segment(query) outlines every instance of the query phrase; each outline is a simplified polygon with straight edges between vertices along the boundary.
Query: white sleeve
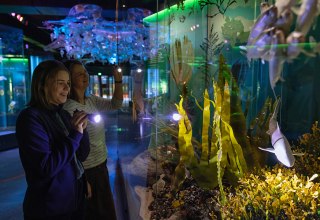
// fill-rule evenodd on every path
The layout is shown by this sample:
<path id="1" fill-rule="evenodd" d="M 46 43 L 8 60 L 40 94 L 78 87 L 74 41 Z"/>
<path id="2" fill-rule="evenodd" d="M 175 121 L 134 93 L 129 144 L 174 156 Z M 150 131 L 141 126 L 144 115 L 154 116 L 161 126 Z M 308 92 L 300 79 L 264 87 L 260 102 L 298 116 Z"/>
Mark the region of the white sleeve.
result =
<path id="1" fill-rule="evenodd" d="M 122 104 L 123 100 L 119 100 L 115 98 L 113 98 L 110 100 L 100 97 L 92 95 L 88 98 L 91 100 L 98 110 L 99 111 L 114 110 L 118 109 L 122 107 Z"/>

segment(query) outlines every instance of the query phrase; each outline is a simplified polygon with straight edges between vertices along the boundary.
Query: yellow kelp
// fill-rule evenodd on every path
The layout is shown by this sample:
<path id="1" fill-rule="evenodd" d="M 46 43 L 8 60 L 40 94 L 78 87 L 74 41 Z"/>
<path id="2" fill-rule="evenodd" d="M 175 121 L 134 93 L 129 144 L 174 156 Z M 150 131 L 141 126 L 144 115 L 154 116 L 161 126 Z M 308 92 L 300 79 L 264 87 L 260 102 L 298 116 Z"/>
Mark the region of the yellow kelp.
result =
<path id="1" fill-rule="evenodd" d="M 193 147 L 191 142 L 192 136 L 192 127 L 188 117 L 183 107 L 183 100 L 184 100 L 181 96 L 181 101 L 180 99 L 179 105 L 176 104 L 177 109 L 179 114 L 180 114 L 181 118 L 179 121 L 179 128 L 178 137 L 179 151 L 181 156 L 181 160 L 186 163 L 190 158 L 194 156 L 194 152 Z"/>
<path id="2" fill-rule="evenodd" d="M 209 133 L 212 129 L 211 118 L 211 114 L 212 108 L 216 104 L 211 100 L 209 98 L 208 92 L 209 91 L 205 90 L 204 95 L 204 104 L 202 108 L 194 96 L 197 107 L 203 111 L 202 128 L 201 151 L 201 156 L 199 161 L 193 160 L 189 167 L 188 167 L 190 171 L 192 176 L 197 182 L 201 187 L 206 188 L 212 189 L 218 185 L 218 180 L 217 176 L 218 174 L 218 170 L 217 161 L 213 162 L 210 162 L 210 155 L 216 155 L 217 150 L 212 148 L 212 143 L 219 139 L 215 136 L 209 137 Z"/>
<path id="3" fill-rule="evenodd" d="M 229 180 L 229 183 L 234 184 L 236 183 L 239 177 L 243 176 L 243 172 L 247 170 L 246 161 L 245 161 L 241 147 L 238 143 L 234 135 L 232 127 L 230 125 L 230 90 L 227 81 L 224 87 L 219 87 L 217 83 L 214 83 L 215 113 L 214 114 L 213 124 L 212 153 L 217 152 L 215 155 L 211 153 L 210 163 L 217 163 L 217 179 L 221 194 L 223 204 L 225 200 L 222 181 L 222 177 L 225 176 L 225 178 Z"/>
<path id="4" fill-rule="evenodd" d="M 175 183 L 173 183 L 177 186 L 184 180 L 185 176 L 186 167 L 188 167 L 190 163 L 194 160 L 194 150 L 192 144 L 192 127 L 188 117 L 183 107 L 183 97 L 181 97 L 179 104 L 180 105 L 176 105 L 177 110 L 181 117 L 178 123 L 179 130 L 178 133 L 178 143 L 180 156 L 180 160 L 175 170 Z"/>
<path id="5" fill-rule="evenodd" d="M 208 92 L 209 91 L 205 90 L 204 94 L 204 98 L 203 115 L 202 134 L 202 146 L 201 144 L 202 151 L 201 156 L 201 160 L 205 161 L 208 160 L 209 152 L 209 138 L 208 133 L 209 135 L 210 116 L 210 102 Z"/>
<path id="6" fill-rule="evenodd" d="M 246 164 L 241 147 L 236 139 L 234 135 L 233 129 L 230 125 L 230 91 L 227 81 L 225 83 L 224 91 L 220 91 L 220 89 L 216 83 L 214 83 L 215 99 L 215 106 L 216 108 L 214 114 L 215 114 L 214 119 L 213 125 L 214 129 L 214 133 L 219 137 L 220 135 L 217 135 L 217 129 L 219 129 L 219 133 L 221 134 L 221 141 L 213 143 L 216 144 L 221 144 L 223 152 L 221 156 L 226 157 L 222 159 L 222 166 L 228 166 L 228 170 L 237 176 L 242 176 L 243 172 L 247 170 Z M 215 147 L 219 150 L 219 145 Z M 223 98 L 221 97 L 223 93 Z"/>
<path id="7" fill-rule="evenodd" d="M 201 153 L 200 157 L 195 157 L 192 142 L 192 128 L 188 117 L 183 107 L 183 97 L 181 97 L 179 104 L 176 106 L 181 117 L 179 122 L 178 141 L 180 156 L 179 164 L 175 171 L 176 183 L 180 183 L 186 175 L 186 169 L 188 169 L 193 177 L 202 188 L 214 188 L 219 185 L 222 196 L 222 200 L 224 200 L 222 178 L 227 179 L 230 184 L 236 184 L 239 177 L 243 176 L 243 173 L 247 171 L 247 164 L 244 157 L 242 149 L 235 136 L 233 129 L 230 124 L 231 116 L 230 95 L 231 89 L 228 83 L 231 79 L 231 77 L 224 62 L 220 62 L 218 82 L 213 82 L 214 100 L 212 101 L 207 90 L 204 91 L 203 98 L 203 107 L 196 101 L 197 106 L 203 111 L 202 116 L 202 124 Z"/>
<path id="8" fill-rule="evenodd" d="M 247 169 L 246 162 L 243 155 L 242 149 L 236 139 L 232 128 L 229 123 L 230 121 L 230 90 L 227 82 L 222 89 L 214 82 L 214 101 L 210 100 L 207 90 L 204 93 L 204 103 L 202 108 L 196 100 L 196 104 L 203 112 L 201 158 L 199 162 L 192 160 L 189 166 L 190 171 L 192 175 L 197 181 L 199 185 L 205 188 L 213 188 L 219 185 L 223 193 L 222 177 L 225 176 L 231 183 L 236 183 L 238 178 L 242 176 Z M 212 123 L 210 123 L 211 113 L 213 109 L 214 107 L 214 115 Z M 211 127 L 212 134 L 210 138 L 208 134 Z"/>

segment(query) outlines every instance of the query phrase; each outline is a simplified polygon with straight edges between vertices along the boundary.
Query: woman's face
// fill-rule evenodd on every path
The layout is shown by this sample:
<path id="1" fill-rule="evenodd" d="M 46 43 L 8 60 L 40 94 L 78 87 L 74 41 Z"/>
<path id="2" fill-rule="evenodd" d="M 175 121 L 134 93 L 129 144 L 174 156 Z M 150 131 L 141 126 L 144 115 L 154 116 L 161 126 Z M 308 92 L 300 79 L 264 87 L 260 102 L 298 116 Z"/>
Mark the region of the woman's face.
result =
<path id="1" fill-rule="evenodd" d="M 49 96 L 49 101 L 51 104 L 58 105 L 65 103 L 67 99 L 68 94 L 70 91 L 70 82 L 69 73 L 63 70 L 62 70 L 57 73 L 56 79 L 53 80 L 53 82 L 48 82 L 50 84 L 46 86 L 46 88 L 50 89 L 47 92 Z"/>
<path id="2" fill-rule="evenodd" d="M 71 75 L 72 83 L 72 87 L 79 90 L 85 91 L 89 84 L 89 76 L 86 69 L 85 69 L 83 65 L 77 64 L 76 64 L 72 66 Z"/>

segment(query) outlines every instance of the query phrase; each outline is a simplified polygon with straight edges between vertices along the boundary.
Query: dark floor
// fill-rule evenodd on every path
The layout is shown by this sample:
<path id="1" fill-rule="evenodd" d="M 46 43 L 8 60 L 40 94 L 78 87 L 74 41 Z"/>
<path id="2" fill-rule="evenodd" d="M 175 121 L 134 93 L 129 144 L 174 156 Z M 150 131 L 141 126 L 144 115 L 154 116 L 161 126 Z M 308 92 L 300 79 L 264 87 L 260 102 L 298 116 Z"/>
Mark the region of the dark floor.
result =
<path id="1" fill-rule="evenodd" d="M 128 158 L 132 158 L 132 159 L 140 153 L 147 149 L 149 142 L 148 138 L 143 138 L 152 129 L 146 124 L 133 123 L 130 114 L 119 111 L 119 112 L 106 115 L 106 128 L 107 144 L 109 153 L 108 164 L 111 185 L 114 193 L 114 197 L 117 210 L 118 219 L 121 220 L 128 220 L 126 219 L 138 220 L 140 216 L 136 216 L 139 210 L 132 210 L 132 207 L 139 207 L 139 205 L 133 206 L 128 206 L 127 199 L 128 190 L 138 181 L 131 177 L 130 178 L 122 171 L 122 158 L 126 158 L 126 162 L 128 162 Z M 22 207 L 22 203 L 26 187 L 24 172 L 19 158 L 18 149 L 16 148 L 12 148 L 0 152 L 0 220 L 18 220 L 23 219 Z M 139 179 L 139 184 L 144 184 L 144 180 Z"/>
<path id="2" fill-rule="evenodd" d="M 22 208 L 22 202 L 24 195 L 26 187 L 24 172 L 22 166 L 20 162 L 18 152 L 16 148 L 11 150 L 5 151 L 0 153 L 0 211 L 0 219 L 11 220 L 16 220 L 23 219 Z"/>

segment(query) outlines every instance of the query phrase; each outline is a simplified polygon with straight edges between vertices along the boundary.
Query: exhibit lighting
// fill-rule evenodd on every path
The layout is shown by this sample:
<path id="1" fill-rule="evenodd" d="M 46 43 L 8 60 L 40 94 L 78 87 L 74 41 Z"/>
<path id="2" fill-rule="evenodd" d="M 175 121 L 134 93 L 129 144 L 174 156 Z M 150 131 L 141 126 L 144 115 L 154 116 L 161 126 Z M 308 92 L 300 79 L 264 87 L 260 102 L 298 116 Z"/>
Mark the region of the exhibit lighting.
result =
<path id="1" fill-rule="evenodd" d="M 173 113 L 172 118 L 174 121 L 179 121 L 181 119 L 181 115 L 177 113 Z"/>
<path id="2" fill-rule="evenodd" d="M 179 5 L 178 4 L 174 4 L 168 8 L 162 10 L 147 17 L 143 19 L 143 22 L 150 23 L 160 22 L 166 19 L 174 12 L 178 11 L 179 7 Z M 194 7 L 194 0 L 185 0 L 184 3 L 184 10 L 192 9 L 193 11 Z"/>
<path id="3" fill-rule="evenodd" d="M 139 8 L 129 8 L 126 15 L 123 20 L 110 21 L 105 19 L 101 16 L 102 10 L 100 6 L 92 4 L 77 4 L 71 8 L 67 17 L 61 20 L 48 20 L 43 22 L 45 28 L 53 32 L 50 35 L 52 42 L 44 48 L 47 50 L 56 49 L 60 51 L 61 56 L 65 56 L 70 59 L 79 59 L 85 62 L 92 62 L 96 61 L 114 63 L 119 63 L 124 61 L 128 61 L 135 56 L 145 60 L 149 57 L 150 50 L 149 47 L 149 29 L 143 25 L 142 19 L 150 15 L 151 11 Z"/>
<path id="4" fill-rule="evenodd" d="M 87 116 L 88 120 L 94 123 L 98 123 L 100 122 L 102 118 L 100 114 L 96 113 L 91 113 L 93 114 L 87 114 Z M 76 112 L 80 112 L 79 111 L 77 108 L 73 113 L 75 114 Z"/>
<path id="5" fill-rule="evenodd" d="M 101 115 L 99 114 L 88 114 L 87 116 L 89 121 L 96 123 L 99 123 L 101 120 Z"/>

